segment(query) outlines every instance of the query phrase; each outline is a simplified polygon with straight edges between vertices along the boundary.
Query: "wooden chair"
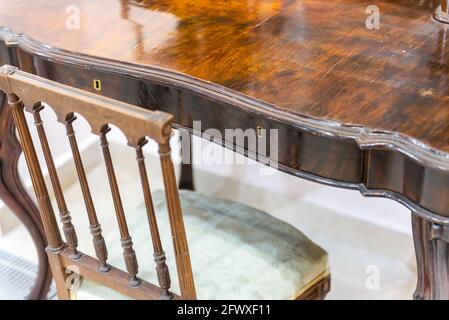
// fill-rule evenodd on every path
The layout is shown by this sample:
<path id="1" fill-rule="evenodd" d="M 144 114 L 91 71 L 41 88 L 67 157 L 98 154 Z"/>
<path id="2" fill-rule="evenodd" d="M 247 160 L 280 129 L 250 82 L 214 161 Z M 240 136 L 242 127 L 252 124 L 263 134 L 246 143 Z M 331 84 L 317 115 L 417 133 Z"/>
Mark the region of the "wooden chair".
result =
<path id="1" fill-rule="evenodd" d="M 198 290 L 200 298 L 273 298 L 316 299 L 323 298 L 330 288 L 330 278 L 326 253 L 297 230 L 259 210 L 234 202 L 206 196 L 190 191 L 178 192 L 170 150 L 172 115 L 157 111 L 151 111 L 52 82 L 18 70 L 10 66 L 2 66 L 0 70 L 0 90 L 5 92 L 17 128 L 32 181 L 48 243 L 47 253 L 60 299 L 81 298 L 196 299 Z M 65 126 L 85 204 L 96 258 L 83 253 L 78 248 L 77 236 L 50 150 L 40 113 L 47 104 L 55 111 L 58 121 Z M 110 125 L 115 125 L 123 131 L 130 147 L 134 149 L 142 187 L 143 204 L 140 210 L 148 217 L 155 267 L 140 272 L 129 226 L 136 225 L 139 231 L 133 236 L 140 253 L 148 252 L 143 234 L 149 233 L 137 214 L 126 219 L 107 139 Z M 93 134 L 99 135 L 120 234 L 103 236 L 94 205 L 73 128 L 76 113 L 82 115 L 91 126 Z M 151 192 L 142 149 L 148 137 L 158 143 L 165 192 Z M 32 112 L 59 211 L 65 243 L 62 239 L 25 116 L 24 111 Z M 179 287 L 180 295 L 172 292 L 169 272 L 170 260 L 166 258 L 162 243 L 172 237 L 173 249 L 167 252 L 168 258 L 173 251 L 178 277 L 174 284 Z M 83 278 L 79 288 L 72 293 L 69 278 L 74 270 Z M 127 272 L 117 268 L 120 254 L 124 260 Z M 160 223 L 160 219 L 167 212 L 169 220 L 166 226 Z M 193 250 L 193 273 L 187 239 Z M 158 285 L 148 281 L 142 279 L 157 278 Z M 195 288 L 194 275 L 198 284 Z"/>

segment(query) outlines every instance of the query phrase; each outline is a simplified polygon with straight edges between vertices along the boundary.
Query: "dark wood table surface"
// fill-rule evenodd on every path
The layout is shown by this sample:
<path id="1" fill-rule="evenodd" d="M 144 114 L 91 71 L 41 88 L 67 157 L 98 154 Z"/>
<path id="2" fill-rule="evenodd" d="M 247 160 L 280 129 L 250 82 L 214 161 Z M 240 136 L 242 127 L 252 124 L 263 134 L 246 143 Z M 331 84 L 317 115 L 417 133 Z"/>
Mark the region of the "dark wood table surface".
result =
<path id="1" fill-rule="evenodd" d="M 79 0 L 0 0 L 0 64 L 8 63 L 49 79 L 148 108 L 156 108 L 174 114 L 177 127 L 191 130 L 195 120 L 201 120 L 202 129 L 262 128 L 279 130 L 278 168 L 294 175 L 328 185 L 359 190 L 364 195 L 391 198 L 411 209 L 418 268 L 417 299 L 449 299 L 449 69 L 448 26 L 431 18 L 440 1 L 380 0 L 375 2 L 360 0 L 271 0 L 201 0 L 95 1 Z M 37 245 L 40 249 L 44 242 L 36 209 L 19 182 L 16 163 L 20 152 L 8 110 L 2 107 L 0 118 L 0 196 L 32 231 Z M 380 11 L 380 29 L 368 29 L 365 24 L 368 5 L 376 4 Z M 41 278 L 31 297 L 41 297 L 49 277 L 44 255 L 41 255 Z M 238 150 L 252 156 L 246 145 L 240 145 Z M 95 90 L 93 80 L 101 80 L 101 91 Z M 233 147 L 233 141 L 226 141 L 226 146 Z"/>

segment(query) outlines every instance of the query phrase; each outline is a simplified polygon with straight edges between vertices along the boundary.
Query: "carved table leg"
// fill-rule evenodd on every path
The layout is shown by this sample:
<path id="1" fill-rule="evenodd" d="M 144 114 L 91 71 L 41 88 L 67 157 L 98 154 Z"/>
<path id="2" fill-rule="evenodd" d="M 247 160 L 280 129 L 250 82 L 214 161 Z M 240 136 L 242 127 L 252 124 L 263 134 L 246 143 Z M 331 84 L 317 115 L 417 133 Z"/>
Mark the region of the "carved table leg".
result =
<path id="1" fill-rule="evenodd" d="M 38 210 L 34 202 L 29 196 L 21 182 L 17 167 L 19 157 L 21 153 L 21 148 L 15 133 L 15 128 L 9 108 L 6 102 L 6 98 L 4 93 L 0 91 L 0 198 L 27 228 L 35 244 L 38 254 L 39 266 L 38 273 L 35 284 L 28 297 L 30 299 L 45 299 L 51 282 L 52 277 L 45 251 L 46 241 Z"/>
<path id="2" fill-rule="evenodd" d="M 414 296 L 415 299 L 422 299 L 449 300 L 449 227 L 436 224 L 425 220 L 412 214 L 412 223 L 417 262 L 418 280 L 417 287 Z"/>
<path id="3" fill-rule="evenodd" d="M 430 299 L 430 281 L 429 277 L 428 254 L 428 247 L 427 234 L 426 230 L 428 227 L 428 222 L 422 218 L 417 216 L 412 213 L 412 224 L 414 243 L 416 255 L 417 265 L 417 287 L 414 294 L 414 299 L 419 300 L 426 299 Z"/>
<path id="4" fill-rule="evenodd" d="M 188 131 L 181 130 L 180 132 L 182 161 L 181 164 L 181 171 L 179 185 L 179 189 L 191 190 L 195 190 L 193 179 L 192 153 L 192 136 Z M 183 152 L 188 152 L 187 154 L 183 154 Z"/>

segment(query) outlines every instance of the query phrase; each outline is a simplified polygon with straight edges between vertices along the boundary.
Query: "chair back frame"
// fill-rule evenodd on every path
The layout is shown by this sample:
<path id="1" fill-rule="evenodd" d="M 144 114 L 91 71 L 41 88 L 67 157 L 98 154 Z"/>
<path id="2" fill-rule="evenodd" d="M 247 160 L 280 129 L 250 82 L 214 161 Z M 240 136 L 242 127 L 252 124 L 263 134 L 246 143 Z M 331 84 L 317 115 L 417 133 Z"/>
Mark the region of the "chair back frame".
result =
<path id="1" fill-rule="evenodd" d="M 60 299 L 70 299 L 69 274 L 74 270 L 82 276 L 101 283 L 135 299 L 196 299 L 196 294 L 187 241 L 173 165 L 169 141 L 172 131 L 171 127 L 173 116 L 163 112 L 148 110 L 53 82 L 21 71 L 14 67 L 7 65 L 0 68 L 0 89 L 6 93 L 8 101 L 18 132 L 26 162 L 29 170 L 48 244 L 46 249 Z M 159 285 L 146 282 L 138 277 L 138 264 L 132 241 L 128 228 L 107 139 L 110 123 L 121 129 L 126 136 L 129 146 L 135 149 L 138 167 L 153 246 L 153 253 Z M 72 124 L 76 119 L 75 113 L 83 116 L 91 126 L 92 133 L 99 136 L 120 233 L 123 252 L 127 272 L 109 265 L 107 248 L 96 213 Z M 96 258 L 87 255 L 78 250 L 78 241 L 53 160 L 40 113 L 45 106 L 43 102 L 49 105 L 56 114 L 58 122 L 65 125 L 89 221 Z M 170 285 L 170 277 L 160 237 L 142 150 L 149 137 L 158 143 L 168 211 L 180 288 L 180 296 L 169 291 Z M 59 215 L 66 242 L 62 239 L 36 152 L 25 117 L 24 111 L 32 112 L 59 211 Z"/>

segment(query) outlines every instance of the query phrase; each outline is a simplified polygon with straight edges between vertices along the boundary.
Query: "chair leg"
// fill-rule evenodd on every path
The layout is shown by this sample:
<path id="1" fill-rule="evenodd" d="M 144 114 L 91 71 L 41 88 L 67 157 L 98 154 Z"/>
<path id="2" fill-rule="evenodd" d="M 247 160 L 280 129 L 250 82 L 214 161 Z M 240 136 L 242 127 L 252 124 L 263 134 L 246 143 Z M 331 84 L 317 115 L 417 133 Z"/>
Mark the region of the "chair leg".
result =
<path id="1" fill-rule="evenodd" d="M 61 300 L 70 300 L 70 292 L 69 285 L 67 281 L 68 274 L 62 264 L 59 256 L 60 252 L 54 252 L 47 248 L 46 250 L 50 265 L 57 291 L 58 298 Z"/>

